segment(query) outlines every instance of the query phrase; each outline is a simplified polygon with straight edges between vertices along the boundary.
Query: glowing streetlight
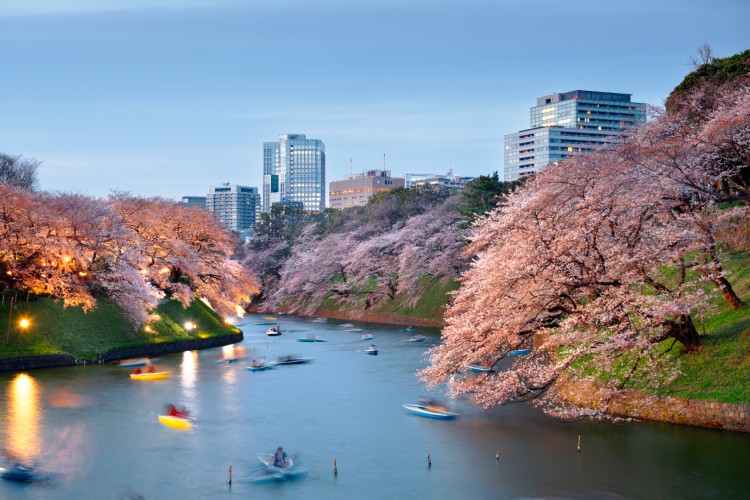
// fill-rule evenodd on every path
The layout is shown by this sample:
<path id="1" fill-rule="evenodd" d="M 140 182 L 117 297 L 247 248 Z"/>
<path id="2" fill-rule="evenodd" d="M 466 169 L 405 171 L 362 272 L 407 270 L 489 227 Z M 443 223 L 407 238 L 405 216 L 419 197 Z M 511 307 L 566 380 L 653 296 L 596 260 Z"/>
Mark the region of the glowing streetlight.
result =
<path id="1" fill-rule="evenodd" d="M 22 318 L 19 322 L 19 326 L 22 330 L 26 330 L 30 325 L 30 323 L 29 319 L 25 318 Z"/>
<path id="2" fill-rule="evenodd" d="M 188 321 L 184 323 L 184 329 L 187 331 L 192 331 L 195 327 L 196 325 L 193 323 L 189 321 Z"/>

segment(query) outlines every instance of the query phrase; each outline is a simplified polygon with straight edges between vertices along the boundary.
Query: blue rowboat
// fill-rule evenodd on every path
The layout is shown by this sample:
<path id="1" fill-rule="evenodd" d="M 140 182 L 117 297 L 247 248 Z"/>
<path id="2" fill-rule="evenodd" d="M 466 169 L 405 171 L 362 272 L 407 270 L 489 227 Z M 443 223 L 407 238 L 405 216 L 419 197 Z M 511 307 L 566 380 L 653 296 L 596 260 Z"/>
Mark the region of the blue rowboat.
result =
<path id="1" fill-rule="evenodd" d="M 327 338 L 326 340 L 323 336 L 317 335 L 309 335 L 306 337 L 297 339 L 298 342 L 327 342 Z"/>
<path id="2" fill-rule="evenodd" d="M 312 362 L 314 358 L 301 358 L 294 355 L 282 355 L 284 356 L 279 356 L 277 360 L 276 365 L 304 364 Z"/>
<path id="3" fill-rule="evenodd" d="M 130 368 L 141 367 L 146 366 L 151 364 L 149 358 L 137 358 L 131 359 L 121 360 L 118 365 L 119 367 L 126 368 Z"/>
<path id="4" fill-rule="evenodd" d="M 407 341 L 410 342 L 421 342 L 425 341 L 426 337 L 423 335 L 414 335 Z"/>
<path id="5" fill-rule="evenodd" d="M 404 404 L 403 407 L 408 411 L 413 414 L 427 418 L 447 420 L 458 418 L 459 414 L 448 411 L 438 406 L 431 405 L 409 404 Z"/>
<path id="6" fill-rule="evenodd" d="M 518 350 L 514 350 L 508 351 L 509 356 L 510 355 L 527 355 L 530 353 L 530 349 L 516 349 Z"/>
<path id="7" fill-rule="evenodd" d="M 485 367 L 477 363 L 473 363 L 468 366 L 469 370 L 473 372 L 480 373 L 491 373 L 496 371 L 493 368 L 489 367 Z"/>

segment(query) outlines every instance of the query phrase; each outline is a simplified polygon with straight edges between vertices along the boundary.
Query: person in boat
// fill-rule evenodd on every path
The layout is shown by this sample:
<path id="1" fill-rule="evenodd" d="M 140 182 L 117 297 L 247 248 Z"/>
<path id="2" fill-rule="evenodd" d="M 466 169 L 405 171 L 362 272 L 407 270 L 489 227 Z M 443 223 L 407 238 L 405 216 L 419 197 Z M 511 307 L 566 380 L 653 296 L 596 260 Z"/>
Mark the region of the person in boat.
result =
<path id="1" fill-rule="evenodd" d="M 167 412 L 168 416 L 183 418 L 189 418 L 189 412 L 183 407 L 181 410 L 176 408 L 173 404 L 167 404 Z"/>
<path id="2" fill-rule="evenodd" d="M 153 365 L 149 365 L 146 371 L 149 373 L 151 373 L 155 372 L 155 369 Z"/>
<path id="3" fill-rule="evenodd" d="M 274 455 L 273 466 L 275 467 L 282 468 L 287 465 L 287 455 L 284 451 L 282 447 L 278 447 Z"/>
<path id="4" fill-rule="evenodd" d="M 136 368 L 134 372 L 134 374 L 141 374 L 142 372 L 140 368 Z"/>

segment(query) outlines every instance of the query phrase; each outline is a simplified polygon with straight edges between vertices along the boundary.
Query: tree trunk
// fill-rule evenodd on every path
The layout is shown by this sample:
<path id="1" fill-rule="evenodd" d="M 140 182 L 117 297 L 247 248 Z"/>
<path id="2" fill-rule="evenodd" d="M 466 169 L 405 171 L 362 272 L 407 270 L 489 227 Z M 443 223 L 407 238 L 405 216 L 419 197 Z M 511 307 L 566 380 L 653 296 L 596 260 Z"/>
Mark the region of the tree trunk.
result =
<path id="1" fill-rule="evenodd" d="M 712 282 L 721 290 L 723 295 L 725 299 L 731 306 L 734 311 L 738 310 L 742 305 L 742 301 L 737 295 L 734 291 L 730 283 L 723 277 L 720 277 L 712 280 Z"/>
<path id="2" fill-rule="evenodd" d="M 690 351 L 696 348 L 700 345 L 700 336 L 692 321 L 690 315 L 682 314 L 677 319 L 666 322 L 667 330 L 665 336 L 669 338 L 674 338 L 681 342 L 685 346 L 688 351 Z"/>
<path id="3" fill-rule="evenodd" d="M 711 273 L 708 277 L 722 292 L 723 296 L 734 310 L 738 310 L 742 304 L 741 300 L 735 293 L 731 284 L 723 276 L 723 271 L 716 247 L 716 242 L 710 228 L 705 226 L 701 226 L 704 232 L 705 236 L 709 243 L 707 251 L 712 261 L 716 273 Z"/>

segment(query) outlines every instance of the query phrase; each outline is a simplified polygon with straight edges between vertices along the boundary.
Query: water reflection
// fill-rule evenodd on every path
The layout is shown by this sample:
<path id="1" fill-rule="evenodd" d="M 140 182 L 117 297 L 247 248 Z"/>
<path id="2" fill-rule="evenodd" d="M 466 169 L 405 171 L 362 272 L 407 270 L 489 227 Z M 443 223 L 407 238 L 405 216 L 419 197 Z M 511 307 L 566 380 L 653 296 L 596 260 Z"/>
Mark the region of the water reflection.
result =
<path id="1" fill-rule="evenodd" d="M 8 434 L 6 438 L 7 451 L 10 455 L 23 462 L 28 463 L 38 456 L 41 450 L 40 425 L 42 410 L 40 403 L 39 388 L 35 379 L 25 373 L 20 373 L 12 380 L 8 387 Z"/>
<path id="2" fill-rule="evenodd" d="M 182 362 L 180 366 L 181 380 L 181 384 L 183 395 L 186 400 L 195 401 L 195 389 L 198 376 L 198 369 L 199 365 L 198 360 L 198 353 L 195 351 L 184 351 L 182 355 Z"/>

